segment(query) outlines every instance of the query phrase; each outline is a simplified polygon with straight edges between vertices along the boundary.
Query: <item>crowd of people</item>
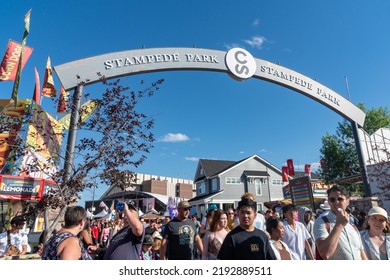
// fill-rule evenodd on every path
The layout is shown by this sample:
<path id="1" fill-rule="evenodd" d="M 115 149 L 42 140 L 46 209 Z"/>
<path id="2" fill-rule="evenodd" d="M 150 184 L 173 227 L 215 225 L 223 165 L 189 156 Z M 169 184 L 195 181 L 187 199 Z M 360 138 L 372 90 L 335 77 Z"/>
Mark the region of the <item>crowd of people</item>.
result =
<path id="1" fill-rule="evenodd" d="M 42 260 L 90 260 L 94 259 L 117 260 L 247 260 L 390 260 L 390 223 L 386 210 L 380 207 L 372 207 L 365 216 L 364 222 L 354 218 L 348 209 L 349 199 L 347 191 L 341 186 L 334 186 L 327 190 L 327 204 L 322 213 L 316 213 L 306 206 L 298 208 L 292 204 L 284 205 L 280 212 L 269 209 L 264 213 L 257 212 L 255 196 L 249 193 L 243 194 L 236 209 L 221 210 L 214 204 L 209 205 L 203 220 L 199 222 L 196 215 L 190 216 L 191 205 L 186 201 L 181 201 L 177 206 L 177 215 L 173 217 L 167 216 L 162 219 L 150 219 L 147 223 L 140 219 L 134 205 L 125 204 L 123 211 L 118 211 L 115 220 L 109 221 L 87 219 L 85 208 L 78 206 L 69 207 L 66 212 L 62 229 L 54 233 L 42 247 L 40 252 Z M 12 229 L 0 235 L 0 255 L 6 254 L 10 244 L 23 255 L 27 250 L 27 238 L 20 231 L 26 221 L 18 216 L 11 220 Z"/>

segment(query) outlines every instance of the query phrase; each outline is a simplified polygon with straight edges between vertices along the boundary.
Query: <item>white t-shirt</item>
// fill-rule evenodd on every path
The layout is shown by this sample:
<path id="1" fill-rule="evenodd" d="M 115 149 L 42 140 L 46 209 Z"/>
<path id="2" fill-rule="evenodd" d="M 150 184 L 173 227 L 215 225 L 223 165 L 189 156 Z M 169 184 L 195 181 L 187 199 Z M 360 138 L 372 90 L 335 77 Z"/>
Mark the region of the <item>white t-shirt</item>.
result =
<path id="1" fill-rule="evenodd" d="M 21 251 L 23 250 L 23 245 L 27 245 L 28 247 L 28 238 L 26 234 L 22 232 L 20 232 L 13 234 L 14 233 L 10 233 L 10 243 L 15 246 Z M 7 236 L 7 232 L 4 232 L 0 234 L 0 255 L 5 254 L 8 245 Z"/>
<path id="2" fill-rule="evenodd" d="M 295 231 L 286 221 L 283 222 L 284 226 L 284 235 L 282 239 L 287 245 L 290 249 L 294 260 L 306 260 L 305 247 L 305 242 L 306 240 L 311 238 L 311 237 L 308 231 L 305 226 L 301 223 L 300 222 L 296 222 L 296 226 Z"/>

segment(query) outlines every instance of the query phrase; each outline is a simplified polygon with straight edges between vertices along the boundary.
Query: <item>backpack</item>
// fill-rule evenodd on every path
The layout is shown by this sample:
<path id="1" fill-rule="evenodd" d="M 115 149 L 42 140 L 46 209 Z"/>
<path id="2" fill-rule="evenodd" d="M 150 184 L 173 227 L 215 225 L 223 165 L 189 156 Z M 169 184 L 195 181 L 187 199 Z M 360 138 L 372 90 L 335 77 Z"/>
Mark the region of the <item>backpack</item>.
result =
<path id="1" fill-rule="evenodd" d="M 324 216 L 320 218 L 324 219 L 323 220 L 325 224 L 326 229 L 329 235 L 330 233 L 330 224 L 328 218 L 325 216 Z M 318 246 L 315 246 L 315 259 L 318 260 L 323 260 L 323 259 L 318 250 Z"/>

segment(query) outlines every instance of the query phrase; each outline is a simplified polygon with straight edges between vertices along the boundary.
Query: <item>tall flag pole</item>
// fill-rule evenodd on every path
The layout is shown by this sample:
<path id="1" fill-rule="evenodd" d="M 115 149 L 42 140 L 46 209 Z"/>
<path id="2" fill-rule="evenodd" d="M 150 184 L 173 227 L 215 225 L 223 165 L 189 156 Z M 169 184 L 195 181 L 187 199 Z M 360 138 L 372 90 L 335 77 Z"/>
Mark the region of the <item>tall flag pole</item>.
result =
<path id="1" fill-rule="evenodd" d="M 51 62 L 50 58 L 49 56 L 47 60 L 45 74 L 42 89 L 42 96 L 51 97 L 55 97 L 56 95 L 56 89 L 54 85 L 54 81 L 52 73 Z"/>
<path id="2" fill-rule="evenodd" d="M 26 44 L 26 40 L 29 33 L 30 25 L 30 15 L 32 10 L 30 9 L 27 13 L 24 18 L 25 24 L 24 32 L 23 36 L 21 52 L 16 75 L 11 98 L 13 99 L 15 108 L 17 105 L 18 91 L 20 80 L 21 72 L 23 57 L 24 49 Z"/>

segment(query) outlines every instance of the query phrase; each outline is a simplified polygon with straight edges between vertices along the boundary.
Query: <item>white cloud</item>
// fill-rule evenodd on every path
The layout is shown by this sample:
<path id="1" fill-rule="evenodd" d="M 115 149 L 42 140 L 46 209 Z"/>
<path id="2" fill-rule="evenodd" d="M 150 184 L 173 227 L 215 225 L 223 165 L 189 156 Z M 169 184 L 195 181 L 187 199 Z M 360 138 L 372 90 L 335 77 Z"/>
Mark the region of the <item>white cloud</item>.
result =
<path id="1" fill-rule="evenodd" d="M 180 133 L 168 133 L 159 139 L 159 141 L 164 142 L 182 142 L 189 141 L 190 139 L 187 135 Z"/>
<path id="2" fill-rule="evenodd" d="M 319 169 L 321 165 L 320 166 L 320 162 L 315 162 L 311 164 L 311 170 L 314 171 L 318 170 Z"/>
<path id="3" fill-rule="evenodd" d="M 268 151 L 267 150 L 263 148 L 264 149 L 260 149 L 259 152 L 262 153 L 267 153 Z"/>
<path id="4" fill-rule="evenodd" d="M 260 24 L 260 20 L 259 19 L 255 19 L 252 24 L 252 26 L 258 26 Z"/>
<path id="5" fill-rule="evenodd" d="M 199 158 L 195 157 L 185 157 L 185 160 L 192 161 L 199 161 Z"/>
<path id="6" fill-rule="evenodd" d="M 242 155 L 240 154 L 245 154 L 245 151 L 240 151 L 239 154 Z"/>
<path id="7" fill-rule="evenodd" d="M 244 40 L 244 42 L 251 46 L 253 48 L 261 49 L 263 45 L 267 40 L 265 37 L 261 36 L 251 36 L 253 37 L 249 40 Z"/>
<path id="8" fill-rule="evenodd" d="M 238 44 L 236 43 L 231 43 L 229 44 L 225 43 L 224 46 L 226 50 L 229 50 L 233 48 L 239 48 L 242 47 Z"/>

